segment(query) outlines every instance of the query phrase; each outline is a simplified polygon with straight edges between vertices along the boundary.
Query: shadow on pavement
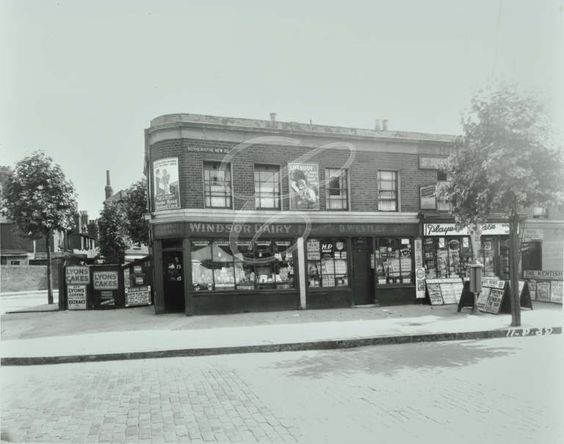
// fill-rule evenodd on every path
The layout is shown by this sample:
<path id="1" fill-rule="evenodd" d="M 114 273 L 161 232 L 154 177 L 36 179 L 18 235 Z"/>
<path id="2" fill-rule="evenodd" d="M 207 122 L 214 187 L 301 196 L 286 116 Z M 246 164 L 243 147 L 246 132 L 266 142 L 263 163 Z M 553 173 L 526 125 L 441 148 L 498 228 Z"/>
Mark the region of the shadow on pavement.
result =
<path id="1" fill-rule="evenodd" d="M 509 347 L 493 347 L 476 345 L 469 341 L 419 343 L 412 346 L 394 345 L 374 346 L 318 352 L 299 359 L 290 359 L 274 366 L 278 369 L 287 369 L 289 376 L 316 378 L 330 374 L 337 374 L 342 375 L 359 373 L 393 375 L 404 369 L 418 369 L 425 371 L 436 369 L 468 366 L 482 360 L 511 354 L 518 349 Z"/>

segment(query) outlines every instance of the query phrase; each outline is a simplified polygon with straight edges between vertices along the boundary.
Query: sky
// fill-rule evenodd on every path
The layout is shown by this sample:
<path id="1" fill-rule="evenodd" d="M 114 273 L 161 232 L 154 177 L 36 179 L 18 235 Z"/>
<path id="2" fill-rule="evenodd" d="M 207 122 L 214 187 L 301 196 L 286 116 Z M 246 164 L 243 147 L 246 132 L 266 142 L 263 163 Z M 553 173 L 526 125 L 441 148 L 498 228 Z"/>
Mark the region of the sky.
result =
<path id="1" fill-rule="evenodd" d="M 564 122 L 564 0 L 431 0 L 267 1 L 261 0 L 215 1 L 134 0 L 128 1 L 0 0 L 0 165 L 12 166 L 38 148 L 48 153 L 62 168 L 77 190 L 79 209 L 87 210 L 91 219 L 98 217 L 103 202 L 106 170 L 110 170 L 114 193 L 143 178 L 144 129 L 160 114 L 193 113 L 269 120 L 269 112 L 277 112 L 278 120 L 373 129 L 375 119 L 388 119 L 390 130 L 460 134 L 460 119 L 476 90 L 501 79 L 537 93 L 548 103 L 556 123 Z"/>

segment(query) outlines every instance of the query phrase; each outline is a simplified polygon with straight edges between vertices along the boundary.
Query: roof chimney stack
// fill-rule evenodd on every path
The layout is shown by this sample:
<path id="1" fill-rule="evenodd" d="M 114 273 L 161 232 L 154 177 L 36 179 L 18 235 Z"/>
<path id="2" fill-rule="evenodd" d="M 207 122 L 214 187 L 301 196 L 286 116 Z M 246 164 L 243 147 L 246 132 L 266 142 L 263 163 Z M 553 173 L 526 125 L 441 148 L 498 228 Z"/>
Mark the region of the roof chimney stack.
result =
<path id="1" fill-rule="evenodd" d="M 106 170 L 106 178 L 105 195 L 105 199 L 107 199 L 113 195 L 113 190 L 110 184 L 110 171 L 108 170 Z"/>
<path id="2" fill-rule="evenodd" d="M 381 129 L 381 121 L 380 119 L 376 119 L 375 121 L 375 125 L 374 127 L 375 131 L 381 131 L 382 127 Z"/>
<path id="3" fill-rule="evenodd" d="M 389 120 L 386 119 L 382 120 L 382 129 L 383 131 L 387 131 L 388 129 L 388 121 Z"/>
<path id="4" fill-rule="evenodd" d="M 276 121 L 277 113 L 273 112 L 271 112 L 270 115 L 271 122 L 274 124 Z"/>

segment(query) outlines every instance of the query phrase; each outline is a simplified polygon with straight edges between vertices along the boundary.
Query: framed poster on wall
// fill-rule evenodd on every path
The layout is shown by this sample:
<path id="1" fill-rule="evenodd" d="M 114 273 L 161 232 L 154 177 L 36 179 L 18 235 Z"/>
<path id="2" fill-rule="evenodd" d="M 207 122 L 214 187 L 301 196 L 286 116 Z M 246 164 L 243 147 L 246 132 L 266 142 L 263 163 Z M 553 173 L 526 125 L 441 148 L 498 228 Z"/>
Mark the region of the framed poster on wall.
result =
<path id="1" fill-rule="evenodd" d="M 319 191 L 319 173 L 317 164 L 293 163 L 288 163 L 289 193 L 289 204 L 290 210 L 320 210 Z"/>
<path id="2" fill-rule="evenodd" d="M 180 208 L 179 178 L 178 169 L 178 158 L 170 158 L 160 159 L 153 162 L 153 194 L 155 209 L 157 211 Z"/>

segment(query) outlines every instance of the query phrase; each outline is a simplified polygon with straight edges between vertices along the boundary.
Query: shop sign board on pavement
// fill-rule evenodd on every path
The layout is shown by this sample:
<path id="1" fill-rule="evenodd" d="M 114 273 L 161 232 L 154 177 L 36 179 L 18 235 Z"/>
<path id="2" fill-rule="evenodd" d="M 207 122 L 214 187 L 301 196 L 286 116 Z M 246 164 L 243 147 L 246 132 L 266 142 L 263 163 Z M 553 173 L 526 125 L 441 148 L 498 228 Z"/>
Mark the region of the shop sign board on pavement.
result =
<path id="1" fill-rule="evenodd" d="M 84 285 L 67 285 L 67 305 L 69 310 L 85 310 L 87 307 L 87 287 Z"/>
<path id="2" fill-rule="evenodd" d="M 443 279 L 426 279 L 426 285 L 430 300 L 432 305 L 457 304 L 462 294 L 464 285 L 462 279 L 458 278 L 447 278 Z"/>
<path id="3" fill-rule="evenodd" d="M 561 304 L 563 303 L 564 290 L 563 279 L 564 272 L 560 271 L 540 270 L 524 270 L 523 274 L 528 283 L 532 299 L 543 302 L 549 302 Z"/>
<path id="4" fill-rule="evenodd" d="M 128 307 L 146 305 L 151 305 L 151 286 L 142 286 L 140 287 L 129 287 L 125 288 L 125 306 Z"/>
<path id="5" fill-rule="evenodd" d="M 118 290 L 119 287 L 118 282 L 118 271 L 115 271 L 93 271 L 93 286 L 95 290 Z"/>
<path id="6" fill-rule="evenodd" d="M 69 285 L 86 285 L 90 284 L 90 272 L 88 266 L 67 266 L 65 270 L 66 284 Z"/>

